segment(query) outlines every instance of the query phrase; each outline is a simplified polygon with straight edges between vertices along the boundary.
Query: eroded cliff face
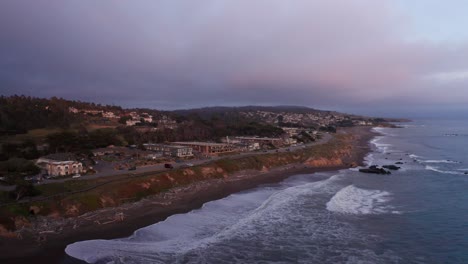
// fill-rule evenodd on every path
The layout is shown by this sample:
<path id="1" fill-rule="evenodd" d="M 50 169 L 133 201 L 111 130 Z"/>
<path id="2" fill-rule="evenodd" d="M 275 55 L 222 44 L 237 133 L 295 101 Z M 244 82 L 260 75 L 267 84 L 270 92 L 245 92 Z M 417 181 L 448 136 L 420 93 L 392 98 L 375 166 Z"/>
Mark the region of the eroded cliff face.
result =
<path id="1" fill-rule="evenodd" d="M 308 160 L 304 162 L 304 164 L 313 167 L 330 167 L 343 166 L 344 164 L 341 158 L 321 158 L 317 159 L 308 159 Z"/>
<path id="2" fill-rule="evenodd" d="M 4 216 L 0 220 L 0 236 L 11 237 L 17 236 L 12 232 L 28 225 L 38 216 L 48 219 L 60 219 L 79 216 L 99 209 L 118 206 L 125 203 L 134 202 L 146 197 L 164 192 L 176 187 L 185 186 L 203 181 L 214 179 L 227 179 L 236 173 L 244 171 L 256 171 L 264 173 L 272 169 L 290 164 L 300 163 L 314 168 L 346 166 L 346 161 L 352 155 L 354 146 L 350 143 L 356 139 L 351 135 L 342 134 L 325 144 L 316 146 L 306 149 L 302 149 L 292 152 L 256 155 L 244 157 L 233 160 L 228 158 L 208 164 L 156 174 L 109 184 L 89 191 L 39 203 L 32 203 L 22 205 L 28 213 L 33 207 L 34 217 L 20 216 L 10 210 L 0 209 L 0 213 Z"/>

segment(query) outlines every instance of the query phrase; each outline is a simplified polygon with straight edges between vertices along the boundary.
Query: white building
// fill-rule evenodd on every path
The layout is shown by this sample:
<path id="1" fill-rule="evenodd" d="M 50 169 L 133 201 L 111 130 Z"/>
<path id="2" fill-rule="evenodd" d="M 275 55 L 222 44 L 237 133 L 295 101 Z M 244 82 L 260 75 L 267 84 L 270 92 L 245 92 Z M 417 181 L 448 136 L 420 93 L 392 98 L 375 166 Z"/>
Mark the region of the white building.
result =
<path id="1" fill-rule="evenodd" d="M 82 163 L 75 160 L 72 155 L 63 153 L 64 154 L 54 154 L 39 158 L 36 162 L 38 166 L 47 171 L 47 175 L 55 177 L 60 176 L 75 175 L 84 172 Z"/>
<path id="2" fill-rule="evenodd" d="M 127 120 L 126 122 L 126 126 L 136 126 L 134 125 L 138 124 L 142 122 L 140 120 L 136 120 L 130 119 L 132 120 Z"/>

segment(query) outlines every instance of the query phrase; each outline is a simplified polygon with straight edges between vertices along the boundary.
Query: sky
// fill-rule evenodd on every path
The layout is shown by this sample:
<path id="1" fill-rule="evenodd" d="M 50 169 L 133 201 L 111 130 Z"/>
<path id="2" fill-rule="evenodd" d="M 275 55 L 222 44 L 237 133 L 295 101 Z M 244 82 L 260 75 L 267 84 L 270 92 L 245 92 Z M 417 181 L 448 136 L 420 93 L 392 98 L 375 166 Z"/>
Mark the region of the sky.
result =
<path id="1" fill-rule="evenodd" d="M 22 94 L 43 97 L 56 96 L 71 99 L 133 107 L 144 107 L 160 109 L 176 109 L 209 106 L 272 105 L 298 105 L 364 114 L 395 115 L 468 111 L 468 18 L 465 14 L 468 9 L 468 1 L 410 0 L 212 0 L 141 0 L 137 1 L 109 0 L 96 1 L 28 0 L 1 0 L 0 5 L 0 95 Z"/>

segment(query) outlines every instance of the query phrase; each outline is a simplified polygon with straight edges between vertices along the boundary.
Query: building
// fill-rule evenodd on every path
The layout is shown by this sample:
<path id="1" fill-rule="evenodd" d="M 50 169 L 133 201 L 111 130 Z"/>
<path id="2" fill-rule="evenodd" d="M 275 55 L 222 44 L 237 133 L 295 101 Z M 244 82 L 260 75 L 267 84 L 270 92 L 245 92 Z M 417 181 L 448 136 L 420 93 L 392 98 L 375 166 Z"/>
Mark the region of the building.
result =
<path id="1" fill-rule="evenodd" d="M 73 107 L 69 107 L 69 112 L 76 114 L 80 112 L 79 111 L 77 108 Z"/>
<path id="2" fill-rule="evenodd" d="M 146 150 L 149 150 L 162 153 L 165 157 L 166 156 L 181 158 L 193 156 L 193 151 L 192 147 L 188 146 L 167 145 L 163 144 L 153 144 L 149 143 L 147 144 L 143 144 Z"/>
<path id="3" fill-rule="evenodd" d="M 144 121 L 148 123 L 152 123 L 153 121 L 153 116 L 147 113 L 142 113 L 140 116 L 140 118 L 144 120 Z"/>
<path id="4" fill-rule="evenodd" d="M 40 167 L 47 172 L 48 175 L 54 177 L 61 176 L 74 175 L 79 174 L 84 172 L 82 163 L 77 161 L 75 155 L 68 153 L 56 153 L 58 154 L 53 154 L 43 157 L 39 158 L 36 163 Z"/>
<path id="5" fill-rule="evenodd" d="M 261 147 L 259 143 L 257 142 L 251 142 L 245 143 L 247 142 L 242 142 L 241 140 L 233 138 L 229 138 L 227 135 L 226 137 L 221 139 L 222 142 L 225 143 L 235 145 L 236 148 L 240 151 L 252 151 L 259 150 Z"/>
<path id="6" fill-rule="evenodd" d="M 281 138 L 270 138 L 250 137 L 235 137 L 234 140 L 238 140 L 240 143 L 244 144 L 248 144 L 257 143 L 261 146 L 270 144 L 276 147 L 278 147 L 284 145 L 284 140 Z"/>
<path id="7" fill-rule="evenodd" d="M 136 120 L 132 119 L 130 120 L 126 120 L 126 126 L 136 126 L 134 125 L 138 124 L 142 122 L 140 120 Z"/>
<path id="8" fill-rule="evenodd" d="M 302 128 L 288 127 L 282 127 L 281 129 L 287 134 L 288 134 L 289 138 L 290 137 L 296 136 L 305 129 Z"/>
<path id="9" fill-rule="evenodd" d="M 114 118 L 118 118 L 119 117 L 112 112 L 104 112 L 103 114 L 102 112 L 102 116 L 105 118 L 112 118 L 110 119 Z"/>
<path id="10" fill-rule="evenodd" d="M 195 151 L 197 151 L 204 154 L 210 155 L 222 153 L 232 152 L 235 150 L 235 146 L 234 146 L 230 144 L 217 143 L 201 142 L 173 142 L 172 144 L 191 147 Z"/>

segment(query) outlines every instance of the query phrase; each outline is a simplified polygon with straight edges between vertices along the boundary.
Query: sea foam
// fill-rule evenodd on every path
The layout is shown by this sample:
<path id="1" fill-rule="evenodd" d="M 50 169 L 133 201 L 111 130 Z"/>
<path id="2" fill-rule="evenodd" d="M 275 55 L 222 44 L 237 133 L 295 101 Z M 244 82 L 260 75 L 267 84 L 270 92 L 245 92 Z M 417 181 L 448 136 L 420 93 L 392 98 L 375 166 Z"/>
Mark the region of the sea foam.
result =
<path id="1" fill-rule="evenodd" d="M 391 200 L 391 195 L 389 192 L 378 190 L 367 190 L 355 187 L 354 185 L 350 185 L 345 187 L 335 194 L 326 205 L 328 210 L 334 212 L 348 214 L 373 214 L 396 213 L 396 211 L 392 211 L 390 206 L 386 203 Z"/>
<path id="2" fill-rule="evenodd" d="M 379 137 L 375 137 L 372 141 L 371 139 L 371 144 L 373 144 L 377 148 L 379 152 L 384 153 L 384 154 L 388 152 L 389 148 L 393 145 L 385 143 L 380 143 L 381 140 L 385 138 L 386 137 L 381 136 L 377 136 Z"/>
<path id="3" fill-rule="evenodd" d="M 433 171 L 444 174 L 461 175 L 465 173 L 458 171 L 450 171 L 442 170 L 437 167 L 426 165 L 425 168 L 427 170 Z"/>
<path id="4" fill-rule="evenodd" d="M 460 162 L 448 160 L 424 160 L 421 162 L 426 163 L 442 163 L 455 164 L 459 164 Z"/>
<path id="5" fill-rule="evenodd" d="M 247 240 L 251 237 L 256 237 L 259 231 L 265 236 L 269 232 L 274 232 L 278 229 L 271 229 L 272 226 L 283 226 L 290 221 L 290 217 L 296 218 L 298 213 L 302 214 L 302 211 L 293 208 L 301 208 L 305 200 L 310 201 L 310 196 L 318 194 L 332 195 L 340 189 L 340 185 L 334 184 L 344 175 L 338 174 L 327 179 L 275 190 L 263 188 L 251 192 L 235 194 L 220 200 L 207 203 L 199 210 L 195 210 L 186 214 L 174 215 L 162 222 L 137 230 L 131 237 L 113 240 L 93 240 L 78 242 L 68 245 L 65 250 L 68 255 L 85 261 L 89 263 L 103 263 L 111 261 L 118 263 L 136 262 L 141 263 L 161 263 L 170 262 L 179 257 L 194 252 L 210 252 L 203 250 L 209 247 L 223 245 L 223 241 L 230 241 L 234 238 Z"/>

